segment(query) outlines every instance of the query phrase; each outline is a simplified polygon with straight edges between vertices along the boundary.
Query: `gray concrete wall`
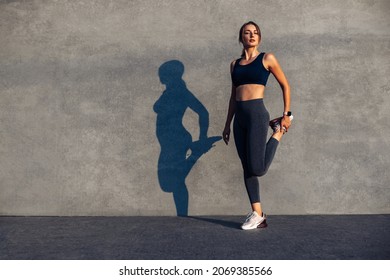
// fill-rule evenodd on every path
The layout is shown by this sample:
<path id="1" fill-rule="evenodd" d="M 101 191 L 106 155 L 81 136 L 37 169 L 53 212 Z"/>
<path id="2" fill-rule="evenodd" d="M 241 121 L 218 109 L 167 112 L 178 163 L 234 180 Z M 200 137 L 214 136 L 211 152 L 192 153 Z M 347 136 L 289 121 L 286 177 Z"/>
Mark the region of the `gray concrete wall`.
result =
<path id="1" fill-rule="evenodd" d="M 205 144 L 198 145 L 190 155 L 183 149 L 191 140 L 199 144 L 199 121 L 203 128 L 208 125 L 208 137 L 219 136 L 223 130 L 230 91 L 229 63 L 240 55 L 241 47 L 237 42 L 238 28 L 246 21 L 253 20 L 261 26 L 263 38 L 260 50 L 275 53 L 292 87 L 293 126 L 283 140 L 268 174 L 261 178 L 261 198 L 267 214 L 291 214 L 390 213 L 389 172 L 390 74 L 390 1 L 359 1 L 178 1 L 37 1 L 0 1 L 0 215 L 176 215 L 172 191 L 186 186 L 189 194 L 189 215 L 245 214 L 250 209 L 233 140 L 228 147 L 221 141 L 201 156 L 200 151 L 207 148 Z M 283 109 L 281 90 L 274 77 L 270 76 L 266 92 L 265 103 L 272 117 L 278 117 Z M 162 81 L 169 82 L 172 95 L 161 97 L 166 88 Z M 178 119 L 184 114 L 182 126 L 170 123 L 172 115 Z M 182 79 L 185 83 L 180 82 L 180 71 L 184 71 Z"/>

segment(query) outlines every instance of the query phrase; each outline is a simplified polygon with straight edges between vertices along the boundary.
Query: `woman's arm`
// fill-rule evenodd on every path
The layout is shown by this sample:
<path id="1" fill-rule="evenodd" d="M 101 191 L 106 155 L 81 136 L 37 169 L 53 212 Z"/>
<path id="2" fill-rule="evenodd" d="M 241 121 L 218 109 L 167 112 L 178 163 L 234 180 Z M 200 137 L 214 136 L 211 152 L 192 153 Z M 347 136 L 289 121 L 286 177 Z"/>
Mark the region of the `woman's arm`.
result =
<path id="1" fill-rule="evenodd" d="M 275 56 L 271 53 L 267 53 L 264 58 L 265 62 L 266 62 L 266 66 L 268 66 L 269 70 L 274 76 L 278 82 L 281 88 L 283 93 L 284 107 L 284 112 L 286 112 L 290 111 L 290 86 L 287 79 L 278 62 Z M 291 124 L 290 118 L 288 116 L 284 116 L 281 123 L 281 126 L 286 128 L 286 133 Z"/>
<path id="2" fill-rule="evenodd" d="M 225 127 L 223 133 L 223 139 L 227 146 L 230 136 L 230 128 L 231 122 L 234 116 L 236 110 L 235 103 L 236 105 L 235 98 L 236 92 L 236 88 L 232 83 L 231 93 L 229 101 L 228 112 L 226 120 Z M 230 72 L 232 72 L 235 62 L 234 60 L 231 64 L 230 68 Z"/>

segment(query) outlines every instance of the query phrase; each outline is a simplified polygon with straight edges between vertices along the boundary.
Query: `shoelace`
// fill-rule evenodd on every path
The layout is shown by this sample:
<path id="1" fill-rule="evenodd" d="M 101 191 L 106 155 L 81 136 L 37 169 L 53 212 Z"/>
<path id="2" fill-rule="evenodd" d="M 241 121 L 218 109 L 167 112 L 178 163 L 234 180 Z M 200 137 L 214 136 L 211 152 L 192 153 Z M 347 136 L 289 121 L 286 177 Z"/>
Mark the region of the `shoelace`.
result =
<path id="1" fill-rule="evenodd" d="M 245 222 L 248 222 L 254 215 L 254 214 L 252 211 L 250 214 L 249 212 L 246 218 Z"/>

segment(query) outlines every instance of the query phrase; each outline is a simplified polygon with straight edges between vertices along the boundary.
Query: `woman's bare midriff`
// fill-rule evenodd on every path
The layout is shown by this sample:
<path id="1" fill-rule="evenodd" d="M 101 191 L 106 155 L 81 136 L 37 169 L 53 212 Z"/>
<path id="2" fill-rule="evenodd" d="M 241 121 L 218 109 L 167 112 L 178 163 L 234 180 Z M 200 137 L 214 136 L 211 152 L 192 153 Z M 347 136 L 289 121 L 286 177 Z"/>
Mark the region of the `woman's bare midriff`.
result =
<path id="1" fill-rule="evenodd" d="M 265 86 L 264 85 L 252 84 L 245 84 L 236 88 L 236 101 L 245 101 L 255 99 L 259 99 L 264 97 Z"/>

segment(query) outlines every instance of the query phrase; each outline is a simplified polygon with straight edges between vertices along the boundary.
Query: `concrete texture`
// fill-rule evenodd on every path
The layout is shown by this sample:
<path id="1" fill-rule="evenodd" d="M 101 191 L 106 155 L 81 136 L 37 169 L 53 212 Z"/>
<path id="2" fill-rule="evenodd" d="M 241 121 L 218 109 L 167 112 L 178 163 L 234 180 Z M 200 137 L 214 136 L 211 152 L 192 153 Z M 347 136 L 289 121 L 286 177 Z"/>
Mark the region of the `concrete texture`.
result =
<path id="1" fill-rule="evenodd" d="M 215 137 L 220 136 L 225 122 L 230 88 L 229 63 L 241 54 L 241 46 L 237 43 L 238 30 L 245 21 L 254 20 L 263 29 L 260 51 L 274 52 L 291 84 L 294 125 L 282 141 L 268 174 L 261 178 L 261 196 L 265 211 L 270 214 L 377 214 L 390 213 L 389 168 L 390 132 L 387 128 L 389 122 L 390 88 L 388 76 L 390 72 L 390 1 L 335 1 L 189 1 L 170 0 L 158 1 L 0 1 L 0 215 L 90 215 L 94 216 L 151 215 L 176 215 L 180 210 L 192 215 L 236 215 L 246 213 L 249 208 L 240 165 L 233 142 L 227 147 Z M 271 75 L 266 92 L 265 103 L 272 117 L 278 117 L 283 109 L 281 91 L 275 79 Z M 155 106 L 166 92 L 186 93 L 195 101 L 187 103 L 174 97 L 164 108 L 183 121 L 170 122 L 170 118 L 159 115 Z M 170 71 L 183 71 L 172 82 L 181 86 L 179 90 L 172 90 L 161 78 L 161 67 L 168 62 Z M 161 142 L 158 132 L 170 127 L 181 128 L 163 136 Z M 197 141 L 202 134 L 210 140 L 204 145 Z M 174 157 L 181 158 L 177 165 L 169 164 Z"/>
<path id="2" fill-rule="evenodd" d="M 239 228 L 245 217 L 235 216 L 151 217 L 0 217 L 0 259 L 26 260 L 31 259 L 74 259 L 78 260 L 89 259 L 136 259 L 140 260 L 157 259 L 195 259 L 218 260 L 225 259 L 314 260 L 390 260 L 390 238 L 388 233 L 390 226 L 390 215 L 317 215 L 315 216 L 268 216 L 268 228 L 244 231 Z"/>

